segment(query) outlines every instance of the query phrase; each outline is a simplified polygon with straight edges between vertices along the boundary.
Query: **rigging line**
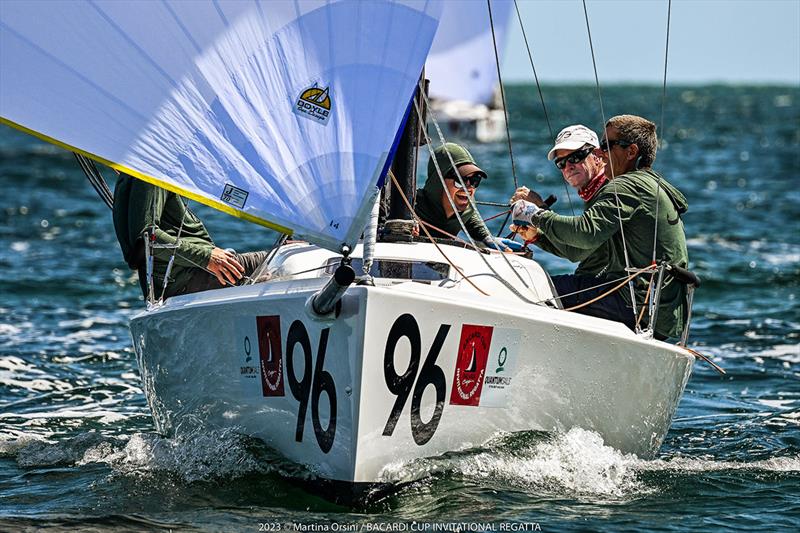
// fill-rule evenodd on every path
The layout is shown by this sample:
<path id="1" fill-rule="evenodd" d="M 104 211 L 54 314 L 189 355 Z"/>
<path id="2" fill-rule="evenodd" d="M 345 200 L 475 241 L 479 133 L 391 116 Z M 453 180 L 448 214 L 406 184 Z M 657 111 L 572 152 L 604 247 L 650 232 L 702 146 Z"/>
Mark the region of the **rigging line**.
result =
<path id="1" fill-rule="evenodd" d="M 520 26 L 532 69 L 542 107 L 549 133 L 551 139 L 554 138 L 554 134 L 544 101 L 543 95 L 537 73 L 535 68 L 531 50 L 527 38 L 524 26 L 518 6 L 517 0 L 514 0 L 514 4 Z"/>
<path id="2" fill-rule="evenodd" d="M 472 237 L 467 230 L 461 217 L 455 206 L 453 199 L 448 193 L 446 196 L 462 229 L 465 233 L 470 243 L 475 249 L 487 268 L 492 271 L 507 289 L 519 298 L 527 303 L 535 303 L 523 295 L 497 272 L 478 249 Z M 431 160 L 434 164 L 436 172 L 445 191 L 447 188 L 443 174 L 434 153 L 431 140 L 426 129 L 422 129 Z M 511 264 L 509 259 L 501 251 L 501 255 L 509 268 L 517 277 L 526 289 L 531 290 L 527 283 L 518 271 Z M 441 129 L 435 116 L 431 115 L 431 119 L 437 132 L 441 145 L 444 146 L 445 140 Z M 468 195 L 468 199 L 478 218 L 489 235 L 491 235 L 474 203 L 474 199 L 472 195 Z M 452 169 L 457 168 L 450 153 L 445 150 Z M 454 173 L 462 187 L 467 188 L 459 172 Z M 430 106 L 426 94 L 421 90 L 426 106 Z M 415 105 L 417 112 L 421 115 L 421 105 Z M 427 179 L 432 179 L 429 175 Z"/>
<path id="3" fill-rule="evenodd" d="M 543 94 L 534 63 L 531 50 L 527 38 L 524 26 L 518 6 L 517 0 L 514 0 L 514 4 L 520 26 L 532 69 L 548 130 L 550 139 L 554 139 L 555 137 L 554 133 L 545 104 Z M 562 179 L 563 184 L 572 216 L 575 216 L 574 206 L 573 205 L 569 188 L 566 182 Z"/>
<path id="4" fill-rule="evenodd" d="M 543 304 L 550 301 L 561 300 L 567 297 L 597 289 L 601 287 L 622 281 L 622 284 L 626 283 L 631 277 L 622 277 L 611 280 L 589 287 L 561 295 L 557 295 L 551 298 L 541 300 L 536 304 Z M 654 268 L 653 266 L 649 266 L 639 270 L 634 270 L 633 275 L 634 279 L 637 276 L 648 272 Z M 617 289 L 613 289 L 592 300 L 592 302 L 603 297 L 614 292 Z M 587 302 L 586 304 L 581 304 L 581 306 L 586 305 L 591 302 Z M 575 308 L 570 308 L 566 310 L 571 310 Z"/>
<path id="5" fill-rule="evenodd" d="M 73 152 L 75 157 L 86 177 L 105 204 L 111 209 L 113 209 L 113 195 L 99 171 L 92 161 L 77 152 Z"/>
<path id="6" fill-rule="evenodd" d="M 662 134 L 660 140 L 663 149 L 663 145 L 665 130 L 664 124 L 665 116 L 666 94 L 668 58 L 671 12 L 671 0 L 668 0 L 668 6 L 665 49 L 664 66 L 664 72 L 661 103 L 661 120 L 660 124 L 662 129 Z M 660 202 L 660 193 L 662 176 L 658 173 L 656 196 L 656 203 L 653 245 L 652 261 L 656 263 L 658 222 Z M 651 289 L 654 289 L 651 284 Z"/>
<path id="7" fill-rule="evenodd" d="M 585 19 L 595 78 L 602 121 L 602 128 L 605 129 L 606 122 L 602 98 L 602 94 L 591 33 L 586 0 L 582 0 Z M 620 231 L 623 247 L 623 253 L 626 265 L 626 270 L 630 268 L 630 264 L 627 247 L 621 215 L 621 207 L 615 180 L 615 176 L 612 159 L 608 157 L 611 173 L 611 181 L 616 203 Z M 632 279 L 628 281 L 631 299 L 631 305 L 634 319 L 635 321 L 637 315 L 635 293 Z"/>
<path id="8" fill-rule="evenodd" d="M 177 232 L 172 254 L 166 268 L 161 293 L 159 300 L 163 300 L 167 286 L 169 282 L 169 277 L 180 242 L 180 238 L 186 217 L 189 210 L 187 202 L 179 194 L 178 197 L 183 205 L 185 210 L 183 215 Z"/>
<path id="9" fill-rule="evenodd" d="M 499 55 L 497 45 L 491 5 L 491 0 L 487 0 L 488 11 L 494 52 L 496 63 L 496 67 L 505 121 L 505 127 L 507 136 L 507 140 L 515 191 L 518 187 L 518 183 L 512 145 L 507 105 L 504 87 L 501 72 L 499 60 Z"/>
<path id="10" fill-rule="evenodd" d="M 420 226 L 432 243 L 450 265 L 471 285 L 480 293 L 486 296 L 490 295 L 481 289 L 456 265 L 449 258 L 435 241 L 425 226 L 420 223 Z M 421 221 L 417 215 L 403 191 L 398 181 L 393 172 L 389 169 L 388 174 L 400 195 L 401 198 L 416 220 Z"/>
<path id="11" fill-rule="evenodd" d="M 492 271 L 506 288 L 524 302 L 533 304 L 536 303 L 523 295 L 516 288 L 503 278 L 499 274 L 491 265 L 481 252 L 477 253 L 487 268 Z M 423 129 L 431 160 L 433 163 L 444 190 L 447 189 L 443 174 L 436 159 L 427 131 Z M 472 237 L 467 230 L 450 194 L 445 194 L 462 229 L 465 233 L 473 247 L 477 248 Z M 532 290 L 518 271 L 511 264 L 505 253 L 500 253 L 509 268 L 516 276 L 527 290 Z M 444 146 L 445 140 L 441 129 L 435 116 L 431 115 L 432 121 L 437 132 L 441 146 Z M 491 235 L 474 203 L 474 199 L 472 195 L 468 195 L 468 199 L 478 218 L 483 225 L 484 229 Z M 445 150 L 450 164 L 451 168 L 455 169 L 456 167 L 451 154 Z M 455 175 L 462 187 L 467 188 L 459 172 L 455 172 Z M 424 91 L 420 93 L 423 95 L 425 103 L 430 106 Z M 420 116 L 422 115 L 420 106 L 415 106 Z M 428 179 L 432 178 L 428 175 Z"/>
<path id="12" fill-rule="evenodd" d="M 475 200 L 475 204 L 478 205 L 496 207 L 510 208 L 511 206 L 512 205 L 507 202 L 502 203 L 500 202 L 493 202 L 487 201 Z"/>
<path id="13" fill-rule="evenodd" d="M 574 311 L 581 308 L 585 307 L 601 299 L 612 294 L 621 288 L 627 283 L 630 283 L 635 278 L 641 274 L 641 272 L 635 272 L 626 279 L 608 291 L 586 302 L 564 309 L 566 311 Z"/>

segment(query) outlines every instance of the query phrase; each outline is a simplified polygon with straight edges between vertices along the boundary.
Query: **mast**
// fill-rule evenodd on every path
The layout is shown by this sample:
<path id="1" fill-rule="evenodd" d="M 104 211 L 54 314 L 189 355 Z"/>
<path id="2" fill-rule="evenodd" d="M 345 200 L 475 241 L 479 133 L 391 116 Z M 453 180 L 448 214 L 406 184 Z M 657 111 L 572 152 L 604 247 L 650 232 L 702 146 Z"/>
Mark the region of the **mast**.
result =
<path id="1" fill-rule="evenodd" d="M 417 109 L 423 109 L 423 116 L 425 115 L 424 100 L 420 93 L 420 84 L 418 84 L 409 108 L 408 116 L 391 165 L 391 170 L 400 184 L 402 192 L 413 206 L 416 189 L 416 172 L 418 152 L 418 147 L 420 146 L 421 128 L 425 126 L 425 121 L 420 121 L 418 116 Z M 412 215 L 399 193 L 389 181 L 389 209 L 388 220 L 399 220 L 412 221 Z M 424 71 L 420 79 L 427 95 L 428 80 L 424 80 Z"/>

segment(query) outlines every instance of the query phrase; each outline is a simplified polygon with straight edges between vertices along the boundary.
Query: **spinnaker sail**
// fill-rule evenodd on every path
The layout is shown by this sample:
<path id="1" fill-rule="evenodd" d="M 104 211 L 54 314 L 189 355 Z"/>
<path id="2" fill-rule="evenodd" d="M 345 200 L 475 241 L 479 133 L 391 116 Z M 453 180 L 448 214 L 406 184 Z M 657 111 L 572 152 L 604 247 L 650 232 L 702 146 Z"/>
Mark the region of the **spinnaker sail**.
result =
<path id="1" fill-rule="evenodd" d="M 441 12 L 439 1 L 400 0 L 363 2 L 356 0 L 304 1 L 166 1 L 158 2 L 4 0 L 0 9 L 0 121 L 231 214 L 296 235 L 333 250 L 355 243 L 362 231 L 397 134 L 435 34 Z"/>
<path id="2" fill-rule="evenodd" d="M 426 65 L 426 76 L 430 81 L 430 96 L 439 100 L 468 102 L 472 104 L 491 104 L 498 81 L 490 21 L 487 2 L 472 0 L 447 0 L 444 5 L 440 26 L 433 43 Z M 513 6 L 513 0 L 491 0 L 492 18 L 499 53 L 501 58 Z"/>

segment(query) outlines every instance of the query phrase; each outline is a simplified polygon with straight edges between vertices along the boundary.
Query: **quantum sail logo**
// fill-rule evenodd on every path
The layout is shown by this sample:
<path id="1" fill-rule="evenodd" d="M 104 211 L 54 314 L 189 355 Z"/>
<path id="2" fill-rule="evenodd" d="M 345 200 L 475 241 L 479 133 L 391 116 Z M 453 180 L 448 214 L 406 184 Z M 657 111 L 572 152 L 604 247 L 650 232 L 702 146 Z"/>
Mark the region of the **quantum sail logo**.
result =
<path id="1" fill-rule="evenodd" d="M 332 102 L 329 91 L 329 87 L 321 88 L 315 83 L 313 86 L 303 90 L 297 100 L 294 110 L 295 114 L 315 121 L 323 125 L 327 124 L 330 117 Z"/>

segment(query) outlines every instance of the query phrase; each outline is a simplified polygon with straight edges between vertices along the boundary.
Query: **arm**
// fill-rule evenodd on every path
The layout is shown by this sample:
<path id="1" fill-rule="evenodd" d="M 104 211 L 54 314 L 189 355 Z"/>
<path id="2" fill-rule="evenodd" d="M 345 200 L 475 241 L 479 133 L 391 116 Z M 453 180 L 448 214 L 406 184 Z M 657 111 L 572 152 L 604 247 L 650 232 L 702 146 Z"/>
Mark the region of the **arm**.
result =
<path id="1" fill-rule="evenodd" d="M 513 224 L 509 227 L 513 232 L 519 235 L 528 242 L 534 244 L 543 250 L 557 256 L 576 262 L 581 261 L 592 252 L 567 245 L 563 243 L 555 244 L 536 228 L 532 226 L 517 226 Z"/>
<path id="2" fill-rule="evenodd" d="M 161 221 L 169 192 L 137 179 L 132 180 L 128 212 L 128 222 L 129 242 L 135 242 L 140 238 L 144 239 L 154 225 L 155 227 L 156 242 L 163 244 L 173 244 L 177 241 L 176 237 L 161 228 Z M 206 243 L 181 239 L 175 255 L 175 264 L 186 267 L 203 267 L 209 264 L 214 247 L 212 242 Z M 173 254 L 173 250 L 168 248 L 157 248 L 153 250 L 154 256 L 160 261 L 167 262 Z"/>
<path id="3" fill-rule="evenodd" d="M 573 217 L 567 216 L 562 216 L 546 211 L 539 214 L 535 223 L 551 243 L 560 249 L 564 246 L 572 248 L 574 253 L 581 254 L 581 249 L 587 255 L 618 232 L 620 228 L 620 218 L 623 223 L 631 219 L 640 208 L 641 203 L 636 193 L 621 183 L 616 192 L 609 186 L 605 187 L 595 202 L 580 216 Z M 619 197 L 619 207 L 616 201 Z"/>
<path id="4" fill-rule="evenodd" d="M 470 216 L 464 220 L 464 225 L 471 237 L 476 241 L 485 243 L 487 239 L 491 239 L 492 236 L 485 224 L 482 220 L 477 210 L 473 210 Z"/>

